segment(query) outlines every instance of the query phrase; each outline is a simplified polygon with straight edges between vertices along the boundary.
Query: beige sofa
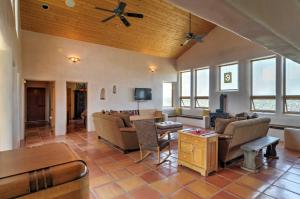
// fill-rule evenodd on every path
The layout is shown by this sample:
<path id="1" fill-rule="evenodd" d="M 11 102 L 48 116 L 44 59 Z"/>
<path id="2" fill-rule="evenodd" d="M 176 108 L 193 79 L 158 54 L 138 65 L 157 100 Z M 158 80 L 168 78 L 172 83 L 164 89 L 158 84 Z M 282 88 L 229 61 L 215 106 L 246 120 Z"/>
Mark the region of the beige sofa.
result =
<path id="1" fill-rule="evenodd" d="M 249 142 L 262 137 L 266 136 L 268 132 L 270 120 L 269 118 L 256 118 L 258 119 L 242 120 L 229 123 L 225 129 L 224 133 L 219 135 L 219 159 L 224 167 L 227 162 L 232 160 L 243 155 L 243 153 L 239 146 Z"/>
<path id="2" fill-rule="evenodd" d="M 126 153 L 130 150 L 138 149 L 139 148 L 138 141 L 135 129 L 131 127 L 125 127 L 124 124 L 123 120 L 119 117 L 117 116 L 104 114 L 99 112 L 97 112 L 93 114 L 93 119 L 97 135 L 105 140 L 118 147 Z"/>

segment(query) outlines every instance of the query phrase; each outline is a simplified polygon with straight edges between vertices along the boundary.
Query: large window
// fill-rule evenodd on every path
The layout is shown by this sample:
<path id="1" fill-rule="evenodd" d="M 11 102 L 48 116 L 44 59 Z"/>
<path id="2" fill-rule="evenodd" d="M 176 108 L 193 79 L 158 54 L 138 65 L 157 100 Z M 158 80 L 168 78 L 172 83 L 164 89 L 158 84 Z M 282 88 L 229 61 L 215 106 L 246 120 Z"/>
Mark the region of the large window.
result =
<path id="1" fill-rule="evenodd" d="M 172 82 L 164 82 L 163 85 L 163 107 L 172 107 L 173 105 L 173 89 Z"/>
<path id="2" fill-rule="evenodd" d="M 181 72 L 180 73 L 180 103 L 181 107 L 190 107 L 191 105 L 191 71 L 183 71 Z"/>
<path id="3" fill-rule="evenodd" d="M 252 73 L 252 85 L 251 106 L 251 110 L 255 111 L 268 112 L 275 112 L 276 108 L 276 57 L 270 57 L 272 58 L 268 58 L 253 60 L 251 61 Z"/>
<path id="4" fill-rule="evenodd" d="M 195 70 L 195 107 L 198 108 L 208 108 L 209 106 L 209 69 L 207 68 L 203 69 L 199 69 Z"/>
<path id="5" fill-rule="evenodd" d="M 285 112 L 290 113 L 300 113 L 300 64 L 288 59 L 285 59 L 284 76 L 285 81 L 284 98 L 284 104 Z"/>
<path id="6" fill-rule="evenodd" d="M 220 66 L 219 70 L 220 78 L 220 90 L 223 91 L 238 90 L 238 65 L 236 62 L 235 64 L 225 65 Z"/>

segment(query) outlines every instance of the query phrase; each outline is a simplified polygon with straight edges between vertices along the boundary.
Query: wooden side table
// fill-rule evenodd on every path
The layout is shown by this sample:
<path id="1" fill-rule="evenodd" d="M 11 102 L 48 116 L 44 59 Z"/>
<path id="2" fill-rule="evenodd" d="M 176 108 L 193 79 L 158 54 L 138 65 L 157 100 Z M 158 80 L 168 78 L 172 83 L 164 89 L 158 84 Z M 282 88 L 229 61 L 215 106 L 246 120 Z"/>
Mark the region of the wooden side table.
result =
<path id="1" fill-rule="evenodd" d="M 192 133 L 192 130 L 184 131 L 186 130 L 179 130 L 178 139 L 178 165 L 182 165 L 201 173 L 201 175 L 206 176 L 210 173 L 218 170 L 218 136 L 216 133 L 212 132 L 200 135 L 196 135 Z"/>

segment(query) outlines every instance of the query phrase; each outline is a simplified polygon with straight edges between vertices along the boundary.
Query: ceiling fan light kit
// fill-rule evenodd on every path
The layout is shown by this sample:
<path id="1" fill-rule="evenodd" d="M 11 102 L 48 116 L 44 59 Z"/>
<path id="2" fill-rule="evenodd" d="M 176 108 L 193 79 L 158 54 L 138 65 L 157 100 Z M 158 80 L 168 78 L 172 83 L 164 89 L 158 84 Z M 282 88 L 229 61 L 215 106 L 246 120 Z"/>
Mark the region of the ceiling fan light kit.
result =
<path id="1" fill-rule="evenodd" d="M 106 8 L 95 7 L 95 9 L 107 12 L 114 14 L 100 21 L 104 23 L 116 17 L 119 17 L 123 24 L 127 27 L 129 27 L 131 25 L 129 21 L 128 21 L 126 17 L 130 17 L 142 19 L 144 17 L 143 14 L 137 13 L 124 12 L 127 5 L 125 2 L 121 1 L 120 1 L 117 7 L 113 10 L 105 9 Z"/>
<path id="2" fill-rule="evenodd" d="M 65 3 L 68 7 L 73 8 L 75 5 L 76 4 L 74 0 L 66 0 Z"/>

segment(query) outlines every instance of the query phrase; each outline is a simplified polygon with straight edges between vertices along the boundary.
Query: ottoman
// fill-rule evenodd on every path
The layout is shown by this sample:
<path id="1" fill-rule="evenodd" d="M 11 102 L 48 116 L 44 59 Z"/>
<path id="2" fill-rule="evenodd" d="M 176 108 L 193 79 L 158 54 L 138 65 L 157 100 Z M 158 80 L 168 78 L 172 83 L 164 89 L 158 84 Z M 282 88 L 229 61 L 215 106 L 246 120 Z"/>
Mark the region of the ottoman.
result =
<path id="1" fill-rule="evenodd" d="M 284 131 L 284 135 L 285 145 L 284 143 L 285 148 L 292 150 L 299 151 L 300 151 L 300 129 L 290 128 L 285 128 Z"/>
<path id="2" fill-rule="evenodd" d="M 156 126 L 158 133 L 170 132 L 174 132 L 182 129 L 183 125 L 182 123 L 170 121 L 166 121 L 164 122 L 160 122 L 156 123 Z"/>
<path id="3" fill-rule="evenodd" d="M 58 199 L 63 198 L 89 198 L 88 175 L 88 168 L 84 161 L 79 158 L 69 147 L 69 146 L 63 143 L 53 143 L 30 148 L 24 148 L 0 152 L 0 198 L 54 198 Z"/>

